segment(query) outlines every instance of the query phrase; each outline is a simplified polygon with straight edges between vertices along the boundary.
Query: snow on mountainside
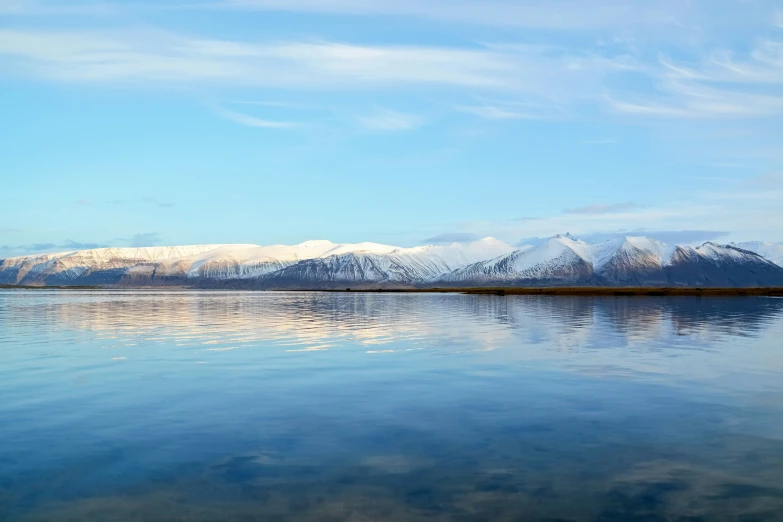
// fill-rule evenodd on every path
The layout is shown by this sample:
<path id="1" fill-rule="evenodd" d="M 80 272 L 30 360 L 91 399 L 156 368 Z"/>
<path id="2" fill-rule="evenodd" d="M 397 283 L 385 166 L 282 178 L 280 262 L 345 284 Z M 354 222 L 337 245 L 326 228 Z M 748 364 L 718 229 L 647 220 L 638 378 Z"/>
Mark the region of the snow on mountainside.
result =
<path id="1" fill-rule="evenodd" d="M 328 284 L 377 284 L 418 285 L 427 283 L 444 274 L 488 256 L 493 257 L 513 251 L 512 246 L 492 238 L 487 238 L 467 244 L 457 243 L 440 246 L 428 246 L 409 248 L 385 248 L 381 245 L 368 244 L 372 247 L 358 250 L 334 249 L 330 250 L 320 257 L 302 261 L 263 277 L 270 285 L 295 286 L 300 285 L 304 282 L 317 287 L 319 283 Z"/>
<path id="2" fill-rule="evenodd" d="M 155 247 L 121 248 L 106 248 L 38 255 L 13 257 L 0 261 L 0 283 L 9 284 L 66 284 L 96 270 L 104 272 L 111 271 L 116 272 L 145 263 L 155 263 L 186 256 L 198 255 L 223 245 L 194 245 L 192 246 Z"/>
<path id="3" fill-rule="evenodd" d="M 667 245 L 659 241 L 644 237 L 631 237 L 590 244 L 572 237 L 558 235 L 536 245 L 525 247 L 508 255 L 470 265 L 440 277 L 438 281 L 455 285 L 566 285 L 719 286 L 743 286 L 780 285 L 783 281 L 783 273 L 778 266 L 754 253 L 731 246 L 724 246 L 708 243 L 696 248 Z"/>
<path id="4" fill-rule="evenodd" d="M 169 280 L 193 278 L 222 279 L 252 277 L 283 268 L 302 259 L 317 257 L 339 246 L 350 250 L 352 245 L 337 245 L 329 241 L 308 241 L 295 246 L 277 245 L 263 247 L 250 244 L 228 245 L 221 244 L 172 247 L 120 248 L 107 248 L 33 256 L 24 256 L 7 259 L 0 263 L 0 283 L 15 284 L 67 284 L 79 278 L 83 284 L 111 284 L 119 282 L 113 280 L 124 276 L 129 284 L 141 283 L 149 279 Z"/>
<path id="5" fill-rule="evenodd" d="M 295 246 L 279 245 L 266 246 L 250 245 L 230 245 L 215 249 L 205 254 L 191 257 L 187 259 L 190 263 L 187 273 L 188 278 L 222 279 L 251 278 L 279 270 L 299 261 L 321 256 L 330 250 L 338 246 L 328 240 L 309 241 Z"/>
<path id="6" fill-rule="evenodd" d="M 749 243 L 747 248 L 707 243 L 696 248 L 670 245 L 645 237 L 629 237 L 591 244 L 567 234 L 555 236 L 518 249 L 491 237 L 472 242 L 404 248 L 374 243 L 338 244 L 323 240 L 305 242 L 298 245 L 203 245 L 172 247 L 110 248 L 16 257 L 0 261 L 0 284 L 140 286 L 167 285 L 214 287 L 303 288 L 379 287 L 513 285 L 783 286 L 783 268 L 750 251 L 756 249 L 774 253 L 779 245 Z"/>
<path id="7" fill-rule="evenodd" d="M 440 266 L 443 273 L 452 271 L 466 265 L 513 252 L 514 248 L 506 243 L 491 237 L 467 243 L 453 243 L 446 245 L 431 245 L 395 250 L 389 254 L 399 258 L 414 260 L 419 263 L 435 265 Z"/>
<path id="8" fill-rule="evenodd" d="M 56 285 L 71 284 L 103 284 L 135 286 L 153 284 L 187 284 L 215 280 L 255 279 L 284 270 L 293 265 L 309 260 L 339 258 L 343 256 L 363 256 L 384 267 L 387 272 L 375 274 L 366 280 L 390 280 L 409 283 L 422 281 L 487 257 L 492 257 L 513 251 L 512 247 L 491 237 L 471 243 L 405 248 L 374 243 L 337 244 L 324 240 L 307 241 L 298 245 L 280 245 L 262 246 L 250 244 L 230 245 L 205 245 L 174 247 L 110 248 L 16 257 L 0 261 L 0 283 L 9 284 Z M 362 270 L 353 271 L 343 268 L 344 277 L 333 261 L 328 261 L 330 276 L 321 271 L 316 279 L 338 280 L 358 277 Z M 393 276 L 394 271 L 408 276 Z"/>
<path id="9" fill-rule="evenodd" d="M 733 246 L 756 253 L 778 265 L 779 266 L 783 267 L 783 244 L 779 243 L 773 243 L 757 241 L 750 241 L 748 242 L 732 243 Z"/>

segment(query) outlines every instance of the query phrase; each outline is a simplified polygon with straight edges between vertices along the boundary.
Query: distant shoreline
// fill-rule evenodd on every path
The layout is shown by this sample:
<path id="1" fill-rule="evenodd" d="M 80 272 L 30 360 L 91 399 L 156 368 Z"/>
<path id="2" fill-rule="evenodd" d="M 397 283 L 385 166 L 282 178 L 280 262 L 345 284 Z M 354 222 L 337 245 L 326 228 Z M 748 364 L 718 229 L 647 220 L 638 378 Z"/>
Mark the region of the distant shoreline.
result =
<path id="1" fill-rule="evenodd" d="M 318 288 L 306 289 L 245 289 L 162 286 L 129 287 L 99 286 L 37 286 L 0 284 L 0 289 L 23 290 L 80 290 L 103 291 L 128 291 L 139 290 L 172 291 L 192 290 L 199 291 L 239 291 L 322 292 L 353 293 L 456 293 L 472 295 L 526 295 L 565 296 L 605 296 L 609 297 L 640 296 L 760 296 L 783 297 L 783 287 L 753 288 L 659 287 L 456 287 L 434 288 L 359 288 L 329 289 Z"/>

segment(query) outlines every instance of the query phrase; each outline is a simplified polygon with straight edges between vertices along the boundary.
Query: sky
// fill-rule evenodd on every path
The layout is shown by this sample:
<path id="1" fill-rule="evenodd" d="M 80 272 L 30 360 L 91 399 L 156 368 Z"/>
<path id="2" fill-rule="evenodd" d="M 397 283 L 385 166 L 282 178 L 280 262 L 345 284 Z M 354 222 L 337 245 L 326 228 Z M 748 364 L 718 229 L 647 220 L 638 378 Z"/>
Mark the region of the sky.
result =
<path id="1" fill-rule="evenodd" d="M 513 244 L 567 232 L 591 241 L 618 235 L 647 235 L 682 244 L 744 240 L 783 241 L 783 4 L 766 0 L 483 0 L 192 0 L 138 1 L 0 0 L 0 256 L 94 247 L 221 243 L 292 244 L 312 239 L 352 242 L 370 241 L 405 246 L 495 237 Z"/>

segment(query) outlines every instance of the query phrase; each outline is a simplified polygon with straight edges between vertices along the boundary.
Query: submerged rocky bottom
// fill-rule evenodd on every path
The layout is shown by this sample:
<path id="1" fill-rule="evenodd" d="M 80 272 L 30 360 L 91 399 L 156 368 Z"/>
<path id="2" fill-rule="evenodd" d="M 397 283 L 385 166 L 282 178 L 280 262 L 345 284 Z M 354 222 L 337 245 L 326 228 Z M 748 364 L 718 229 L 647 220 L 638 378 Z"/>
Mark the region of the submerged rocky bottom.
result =
<path id="1" fill-rule="evenodd" d="M 205 463 L 182 464 L 125 487 L 106 483 L 74 488 L 73 481 L 124 461 L 122 452 L 111 452 L 92 464 L 96 469 L 70 468 L 25 485 L 27 498 L 13 498 L 13 483 L 7 485 L 5 501 L 23 508 L 10 518 L 31 521 L 167 521 L 424 521 L 542 520 L 555 521 L 783 520 L 783 443 L 739 435 L 713 438 L 702 443 L 684 440 L 676 447 L 667 447 L 652 436 L 643 447 L 633 430 L 611 434 L 603 422 L 578 422 L 511 426 L 498 433 L 484 433 L 458 434 L 460 440 L 448 442 L 413 433 L 393 432 L 358 451 L 338 450 L 336 458 L 298 456 L 284 443 L 266 451 L 236 455 Z M 379 453 L 384 448 L 406 452 Z"/>

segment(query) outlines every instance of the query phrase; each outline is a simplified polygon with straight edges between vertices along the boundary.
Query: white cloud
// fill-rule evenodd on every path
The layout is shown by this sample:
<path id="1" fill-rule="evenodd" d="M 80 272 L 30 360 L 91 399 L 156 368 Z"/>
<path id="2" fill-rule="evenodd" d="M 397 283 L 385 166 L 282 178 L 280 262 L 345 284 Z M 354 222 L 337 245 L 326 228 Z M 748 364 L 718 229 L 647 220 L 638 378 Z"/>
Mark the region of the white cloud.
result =
<path id="1" fill-rule="evenodd" d="M 130 241 L 129 246 L 134 247 L 144 247 L 157 245 L 161 243 L 160 233 L 154 232 L 147 232 L 145 233 L 138 233 L 133 235 Z"/>
<path id="2" fill-rule="evenodd" d="M 734 182 L 733 190 L 720 192 L 708 190 L 657 203 L 651 203 L 644 206 L 631 203 L 599 204 L 591 205 L 529 220 L 488 221 L 463 223 L 451 223 L 453 227 L 480 237 L 491 235 L 513 242 L 526 237 L 547 237 L 567 231 L 579 237 L 605 235 L 620 231 L 639 230 L 638 235 L 643 235 L 643 231 L 722 231 L 728 240 L 741 240 L 752 237 L 775 241 L 783 240 L 782 232 L 779 224 L 783 218 L 783 209 L 780 204 L 783 199 L 783 176 L 776 170 L 765 175 Z"/>
<path id="3" fill-rule="evenodd" d="M 663 57 L 658 58 L 659 68 L 649 74 L 657 84 L 655 89 L 642 95 L 636 93 L 629 95 L 606 95 L 605 99 L 617 112 L 640 116 L 687 118 L 733 118 L 766 117 L 783 113 L 783 92 L 780 87 L 783 83 L 783 43 L 767 39 L 759 41 L 745 56 L 725 50 L 714 51 L 695 63 L 689 64 L 676 63 Z"/>
<path id="4" fill-rule="evenodd" d="M 372 113 L 367 115 L 358 117 L 357 120 L 364 128 L 375 131 L 404 131 L 416 129 L 424 124 L 425 120 L 420 116 L 413 114 L 404 113 L 382 108 L 376 108 Z"/>
<path id="5" fill-rule="evenodd" d="M 768 25 L 772 15 L 774 25 L 783 26 L 780 11 L 773 0 L 754 0 L 756 9 L 748 8 L 745 1 L 717 0 L 659 0 L 655 2 L 619 2 L 615 0 L 527 0 L 523 2 L 511 0 L 399 0 L 392 2 L 357 0 L 184 0 L 180 2 L 163 2 L 147 1 L 123 2 L 80 0 L 0 0 L 0 14 L 37 16 L 116 16 L 140 17 L 147 13 L 201 9 L 245 11 L 271 11 L 345 16 L 406 17 L 467 26 L 487 25 L 508 28 L 528 28 L 540 30 L 581 32 L 592 31 L 613 31 L 615 40 L 622 35 L 645 33 L 644 37 L 670 41 L 673 36 L 689 40 L 711 28 L 720 31 L 725 20 L 731 20 L 732 28 L 750 25 Z"/>
<path id="6" fill-rule="evenodd" d="M 472 96 L 498 92 L 515 102 L 480 102 L 475 105 L 457 105 L 457 109 L 487 119 L 559 119 L 581 103 L 604 104 L 629 118 L 758 118 L 783 114 L 783 43 L 768 38 L 759 40 L 746 54 L 706 50 L 688 60 L 664 57 L 651 61 L 628 45 L 560 46 L 494 42 L 469 46 L 395 45 L 363 45 L 323 40 L 258 42 L 196 38 L 157 30 L 69 30 L 0 28 L 0 72 L 70 82 L 119 85 L 126 87 L 169 87 L 199 90 L 206 88 L 270 88 L 337 91 L 410 88 L 457 89 Z M 377 2 L 296 0 L 292 2 L 233 2 L 232 7 L 372 13 L 389 11 L 413 14 L 434 9 L 433 4 L 418 1 L 388 4 Z M 280 128 L 293 126 L 292 122 L 278 122 L 220 108 L 215 112 L 242 125 Z M 571 2 L 577 11 L 603 12 L 607 2 Z M 549 15 L 537 14 L 540 23 L 561 11 L 566 19 L 574 13 L 543 4 L 535 4 Z M 456 11 L 491 10 L 476 2 L 460 2 L 451 7 Z M 621 17 L 636 17 L 652 8 L 636 6 L 619 9 Z M 532 7 L 505 3 L 497 9 L 525 12 Z"/>
<path id="7" fill-rule="evenodd" d="M 616 100 L 607 95 L 606 100 L 616 111 L 632 115 L 644 116 L 681 117 L 691 117 L 698 116 L 697 112 L 682 108 L 648 102 L 644 103 L 633 103 Z"/>
<path id="8" fill-rule="evenodd" d="M 265 87 L 309 90 L 345 90 L 416 87 L 456 87 L 473 92 L 502 91 L 515 94 L 529 105 L 519 112 L 532 111 L 531 101 L 560 105 L 570 101 L 597 98 L 605 89 L 605 79 L 614 74 L 641 73 L 644 69 L 627 55 L 608 56 L 547 46 L 528 46 L 490 44 L 459 47 L 408 45 L 359 45 L 326 41 L 250 42 L 198 39 L 160 31 L 75 31 L 28 29 L 1 29 L 0 34 L 0 71 L 61 81 L 147 87 L 176 85 L 187 88 L 192 86 Z"/>
<path id="9" fill-rule="evenodd" d="M 507 107 L 503 107 L 495 105 L 482 105 L 478 106 L 459 106 L 456 110 L 471 114 L 485 119 L 496 120 L 529 120 L 540 119 L 546 117 L 539 111 L 533 110 L 525 111 Z"/>
<path id="10" fill-rule="evenodd" d="M 783 114 L 783 94 L 766 95 L 707 87 L 697 83 L 669 82 L 662 87 L 664 92 L 657 96 L 644 95 L 637 101 L 621 101 L 608 95 L 604 98 L 616 111 L 632 115 L 662 117 L 689 118 L 735 118 L 766 117 Z"/>
<path id="11" fill-rule="evenodd" d="M 616 203 L 612 204 L 598 203 L 576 208 L 568 209 L 563 212 L 573 214 L 587 214 L 591 215 L 612 214 L 634 209 L 639 208 L 638 204 L 631 202 L 627 202 L 623 203 Z"/>
<path id="12" fill-rule="evenodd" d="M 56 31 L 0 29 L 0 54 L 12 58 L 0 67 L 21 73 L 63 80 L 86 82 L 142 82 L 186 84 L 195 80 L 234 85 L 312 88 L 350 88 L 388 84 L 437 84 L 494 87 L 510 86 L 509 82 L 520 66 L 511 54 L 480 49 L 465 49 L 413 46 L 367 46 L 328 42 L 253 43 L 195 39 L 159 32 Z"/>
<path id="13" fill-rule="evenodd" d="M 453 0 L 399 0 L 392 2 L 357 0 L 226 0 L 214 2 L 205 2 L 202 6 L 227 9 L 325 13 L 371 16 L 407 16 L 454 23 L 563 30 L 578 30 L 602 28 L 621 28 L 645 26 L 683 28 L 679 18 L 688 18 L 697 10 L 688 3 L 671 0 L 660 0 L 654 3 L 621 3 L 610 1 L 563 0 L 556 2 L 542 0 L 528 0 L 524 2 L 505 1 Z"/>
<path id="14" fill-rule="evenodd" d="M 89 16 L 103 16 L 117 14 L 121 12 L 119 6 L 110 4 L 105 2 L 86 2 L 76 3 L 59 0 L 55 2 L 24 0 L 0 0 L 0 14 L 11 15 L 43 16 L 66 15 Z"/>
<path id="15" fill-rule="evenodd" d="M 704 195 L 708 199 L 720 201 L 721 200 L 746 201 L 746 202 L 755 201 L 757 202 L 768 201 L 776 203 L 783 201 L 783 190 L 758 190 L 754 191 L 722 192 L 708 193 Z"/>
<path id="16" fill-rule="evenodd" d="M 219 106 L 212 108 L 217 115 L 225 119 L 241 125 L 252 127 L 268 128 L 287 129 L 299 127 L 300 125 L 294 122 L 276 121 L 262 119 L 242 113 L 226 109 Z"/>
<path id="17" fill-rule="evenodd" d="M 141 201 L 144 203 L 149 204 L 156 206 L 160 208 L 170 208 L 174 206 L 174 203 L 170 202 L 162 201 L 156 198 L 147 196 L 149 197 L 143 197 Z"/>

